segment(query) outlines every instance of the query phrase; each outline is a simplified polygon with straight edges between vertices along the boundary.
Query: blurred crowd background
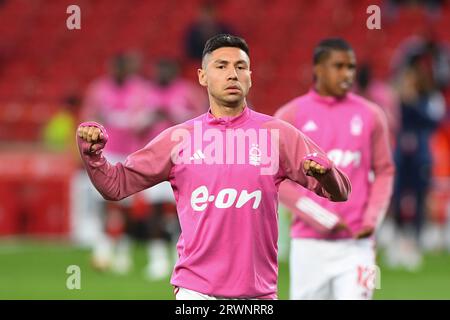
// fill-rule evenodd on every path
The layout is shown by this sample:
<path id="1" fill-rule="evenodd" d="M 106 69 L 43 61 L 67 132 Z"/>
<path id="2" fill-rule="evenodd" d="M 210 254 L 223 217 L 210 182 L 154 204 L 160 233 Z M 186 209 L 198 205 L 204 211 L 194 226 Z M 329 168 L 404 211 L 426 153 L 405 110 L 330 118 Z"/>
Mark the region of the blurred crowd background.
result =
<path id="1" fill-rule="evenodd" d="M 423 251 L 450 251 L 450 1 L 327 0 L 315 1 L 285 0 L 160 1 L 152 0 L 0 0 L 0 243 L 12 239 L 45 239 L 53 241 L 65 241 L 93 249 L 93 267 L 102 270 L 113 266 L 114 271 L 126 273 L 130 266 L 127 257 L 129 237 L 148 242 L 149 261 L 170 260 L 178 230 L 172 198 L 158 195 L 138 195 L 126 203 L 114 204 L 102 202 L 83 171 L 74 140 L 77 123 L 88 120 L 100 120 L 110 131 L 111 141 L 116 141 L 107 151 L 111 159 L 120 160 L 127 154 L 142 147 L 161 130 L 205 112 L 209 108 L 206 93 L 197 83 L 197 73 L 205 40 L 217 33 L 231 33 L 245 38 L 250 47 L 253 83 L 248 101 L 251 108 L 269 114 L 294 97 L 306 92 L 312 86 L 312 49 L 322 38 L 336 36 L 346 39 L 354 48 L 358 63 L 358 74 L 353 90 L 378 104 L 386 111 L 397 170 L 395 192 L 385 223 L 378 236 L 381 249 L 385 248 L 386 260 L 391 267 L 403 267 L 410 271 L 421 270 Z M 74 3 L 81 8 L 81 29 L 68 30 L 66 8 Z M 370 4 L 381 7 L 381 29 L 369 30 L 366 24 Z M 171 262 L 148 266 L 147 276 L 154 279 L 168 276 L 171 267 Z M 286 258 L 286 244 L 280 243 L 280 258 Z M 112 243 L 115 247 L 117 262 L 111 263 Z M 290 218 L 281 218 L 285 231 Z M 281 242 L 289 235 L 283 231 Z"/>

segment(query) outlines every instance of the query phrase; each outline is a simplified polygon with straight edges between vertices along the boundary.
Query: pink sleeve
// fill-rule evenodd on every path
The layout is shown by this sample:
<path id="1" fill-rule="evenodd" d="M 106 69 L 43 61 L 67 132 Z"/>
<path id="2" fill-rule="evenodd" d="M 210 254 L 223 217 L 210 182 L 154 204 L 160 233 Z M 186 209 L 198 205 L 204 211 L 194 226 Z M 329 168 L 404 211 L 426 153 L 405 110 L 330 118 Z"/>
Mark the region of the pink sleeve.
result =
<path id="1" fill-rule="evenodd" d="M 102 150 L 94 152 L 90 151 L 91 144 L 83 140 L 77 136 L 77 141 L 80 153 L 86 169 L 93 184 L 103 197 L 108 200 L 120 200 L 145 189 L 153 186 L 163 181 L 168 180 L 172 166 L 171 153 L 176 142 L 171 140 L 170 135 L 172 127 L 164 131 L 143 148 L 135 152 L 128 156 L 124 163 L 110 164 L 102 154 Z M 95 126 L 100 128 L 107 141 L 107 132 L 100 124 L 93 122 L 80 124 L 80 126 Z"/>
<path id="2" fill-rule="evenodd" d="M 302 193 L 299 189 L 299 185 L 287 179 L 286 181 L 282 182 L 279 189 L 279 201 L 292 213 L 321 233 L 329 233 L 341 220 L 339 216 L 322 207 L 315 203 L 311 207 L 311 200 L 307 197 L 302 195 Z M 303 207 L 308 206 L 308 211 Z"/>
<path id="3" fill-rule="evenodd" d="M 318 195 L 329 199 L 332 201 L 346 201 L 351 190 L 351 186 L 348 177 L 338 169 L 334 165 L 327 157 L 325 153 L 310 139 L 294 127 L 286 122 L 279 120 L 280 122 L 280 164 L 286 178 L 291 180 L 314 192 Z M 306 159 L 314 160 L 326 168 L 328 172 L 317 179 L 306 175 L 303 165 Z"/>
<path id="4" fill-rule="evenodd" d="M 375 109 L 375 118 L 371 141 L 372 146 L 372 169 L 375 177 L 369 191 L 369 196 L 367 208 L 364 214 L 363 227 L 376 227 L 383 219 L 388 207 L 392 193 L 395 169 L 392 158 L 391 148 L 389 144 L 389 136 L 386 117 L 381 110 Z"/>
<path id="5" fill-rule="evenodd" d="M 274 117 L 290 123 L 292 126 L 297 127 L 296 120 L 297 110 L 298 104 L 296 103 L 296 99 L 294 99 L 283 106 L 281 107 L 275 112 Z"/>

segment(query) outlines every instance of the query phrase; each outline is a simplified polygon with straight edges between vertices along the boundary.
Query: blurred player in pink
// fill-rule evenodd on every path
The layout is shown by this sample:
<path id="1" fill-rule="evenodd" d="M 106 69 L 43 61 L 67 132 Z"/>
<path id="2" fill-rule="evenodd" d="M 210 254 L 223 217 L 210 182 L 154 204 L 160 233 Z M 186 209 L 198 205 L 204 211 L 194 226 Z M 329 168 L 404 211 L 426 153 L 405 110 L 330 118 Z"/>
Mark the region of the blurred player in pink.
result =
<path id="1" fill-rule="evenodd" d="M 81 116 L 83 120 L 89 119 L 100 121 L 108 127 L 108 133 L 112 142 L 105 148 L 105 152 L 113 163 L 123 161 L 128 154 L 145 145 L 140 138 L 146 133 L 149 127 L 157 120 L 154 116 L 154 111 L 149 108 L 147 103 L 149 86 L 146 80 L 138 75 L 139 57 L 132 53 L 122 53 L 112 59 L 109 66 L 109 74 L 94 81 L 88 88 Z M 119 273 L 124 273 L 128 271 L 131 265 L 129 253 L 129 239 L 124 233 L 126 229 L 127 212 L 132 206 L 132 199 L 118 203 L 108 202 L 100 205 L 105 213 L 104 218 L 104 230 L 100 231 L 99 238 L 95 240 L 92 262 L 94 267 L 101 270 L 111 269 Z"/>
<path id="2" fill-rule="evenodd" d="M 80 153 L 92 182 L 105 199 L 119 200 L 164 181 L 170 181 L 175 197 L 181 232 L 177 247 L 179 257 L 172 274 L 171 283 L 175 288 L 176 299 L 207 299 L 230 298 L 255 299 L 275 299 L 277 295 L 278 186 L 284 179 L 289 179 L 325 198 L 335 201 L 346 201 L 351 188 L 348 178 L 329 161 L 321 149 L 299 131 L 289 124 L 273 117 L 250 110 L 246 104 L 246 97 L 251 86 L 251 72 L 248 46 L 243 39 L 229 35 L 217 35 L 206 42 L 203 55 L 202 68 L 198 69 L 199 83 L 207 88 L 210 105 L 209 111 L 193 119 L 167 129 L 141 149 L 128 156 L 125 162 L 111 165 L 104 156 L 102 150 L 109 140 L 106 128 L 95 122 L 84 123 L 79 126 L 77 136 Z"/>
<path id="3" fill-rule="evenodd" d="M 277 111 L 275 116 L 292 124 L 321 146 L 335 165 L 348 175 L 352 184 L 352 193 L 347 201 L 341 203 L 331 202 L 289 181 L 282 183 L 280 187 L 280 202 L 295 214 L 291 229 L 290 280 L 290 299 L 370 299 L 377 284 L 378 269 L 375 264 L 375 252 L 374 233 L 386 212 L 391 196 L 394 171 L 386 119 L 381 108 L 365 99 L 350 92 L 355 76 L 356 60 L 352 48 L 343 39 L 334 38 L 322 40 L 314 50 L 314 87 L 305 95 L 295 98 Z"/>

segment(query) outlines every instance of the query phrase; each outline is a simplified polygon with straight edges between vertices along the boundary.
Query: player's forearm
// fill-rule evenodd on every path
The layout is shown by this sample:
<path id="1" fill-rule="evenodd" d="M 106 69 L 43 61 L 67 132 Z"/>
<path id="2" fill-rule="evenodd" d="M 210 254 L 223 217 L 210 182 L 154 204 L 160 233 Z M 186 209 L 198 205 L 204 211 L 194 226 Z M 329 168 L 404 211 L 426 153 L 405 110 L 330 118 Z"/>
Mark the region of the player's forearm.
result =
<path id="1" fill-rule="evenodd" d="M 293 214 L 308 224 L 321 233 L 328 233 L 335 228 L 340 221 L 340 217 L 324 208 L 307 196 L 305 194 L 299 186 L 293 182 L 289 181 L 285 181 L 280 185 L 279 192 L 280 196 L 279 198 L 281 203 Z"/>
<path id="2" fill-rule="evenodd" d="M 308 146 L 309 154 L 306 155 L 303 160 L 311 160 L 322 166 L 327 171 L 324 174 L 314 175 L 314 177 L 318 183 L 318 185 L 315 191 L 318 194 L 326 197 L 333 202 L 340 202 L 347 201 L 349 195 L 351 191 L 351 184 L 347 176 L 335 166 L 327 156 L 325 152 L 309 138 L 305 138 L 305 141 Z"/>
<path id="3" fill-rule="evenodd" d="M 124 163 L 118 163 L 112 166 L 103 155 L 102 151 L 108 140 L 108 136 L 105 128 L 98 123 L 94 122 L 86 122 L 81 124 L 79 130 L 85 127 L 93 127 L 100 130 L 100 139 L 96 139 L 94 143 L 86 141 L 86 137 L 82 137 L 77 133 L 77 143 L 80 154 L 88 174 L 93 184 L 106 200 L 120 200 L 128 196 L 158 183 L 165 174 L 161 166 L 151 165 L 147 159 L 152 150 L 151 147 L 142 149 L 130 155 Z"/>
<path id="4" fill-rule="evenodd" d="M 383 172 L 379 172 L 371 186 L 366 210 L 363 219 L 363 227 L 374 228 L 380 224 L 383 219 L 385 215 L 391 199 L 393 189 L 394 173 L 394 167 L 389 165 Z"/>
<path id="5" fill-rule="evenodd" d="M 118 172 L 121 170 L 119 165 L 111 165 L 102 154 L 101 151 L 98 153 L 88 151 L 91 144 L 78 137 L 78 144 L 81 157 L 90 179 L 95 187 L 106 200 L 119 200 L 125 198 L 127 195 L 127 191 L 120 187 L 121 184 L 120 179 L 121 174 Z"/>

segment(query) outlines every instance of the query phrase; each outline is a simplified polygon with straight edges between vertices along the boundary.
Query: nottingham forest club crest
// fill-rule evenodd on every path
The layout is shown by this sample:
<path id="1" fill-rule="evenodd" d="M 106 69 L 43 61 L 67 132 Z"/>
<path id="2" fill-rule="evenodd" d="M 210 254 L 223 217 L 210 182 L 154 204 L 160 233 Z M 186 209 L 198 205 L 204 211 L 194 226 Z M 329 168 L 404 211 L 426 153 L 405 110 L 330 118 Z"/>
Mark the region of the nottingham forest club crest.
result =
<path id="1" fill-rule="evenodd" d="M 357 136 L 361 135 L 363 127 L 363 123 L 362 118 L 358 115 L 356 115 L 352 117 L 350 124 L 350 131 L 352 135 Z"/>
<path id="2" fill-rule="evenodd" d="M 252 145 L 249 151 L 249 163 L 254 166 L 259 166 L 261 163 L 261 151 L 258 144 L 252 144 Z"/>

